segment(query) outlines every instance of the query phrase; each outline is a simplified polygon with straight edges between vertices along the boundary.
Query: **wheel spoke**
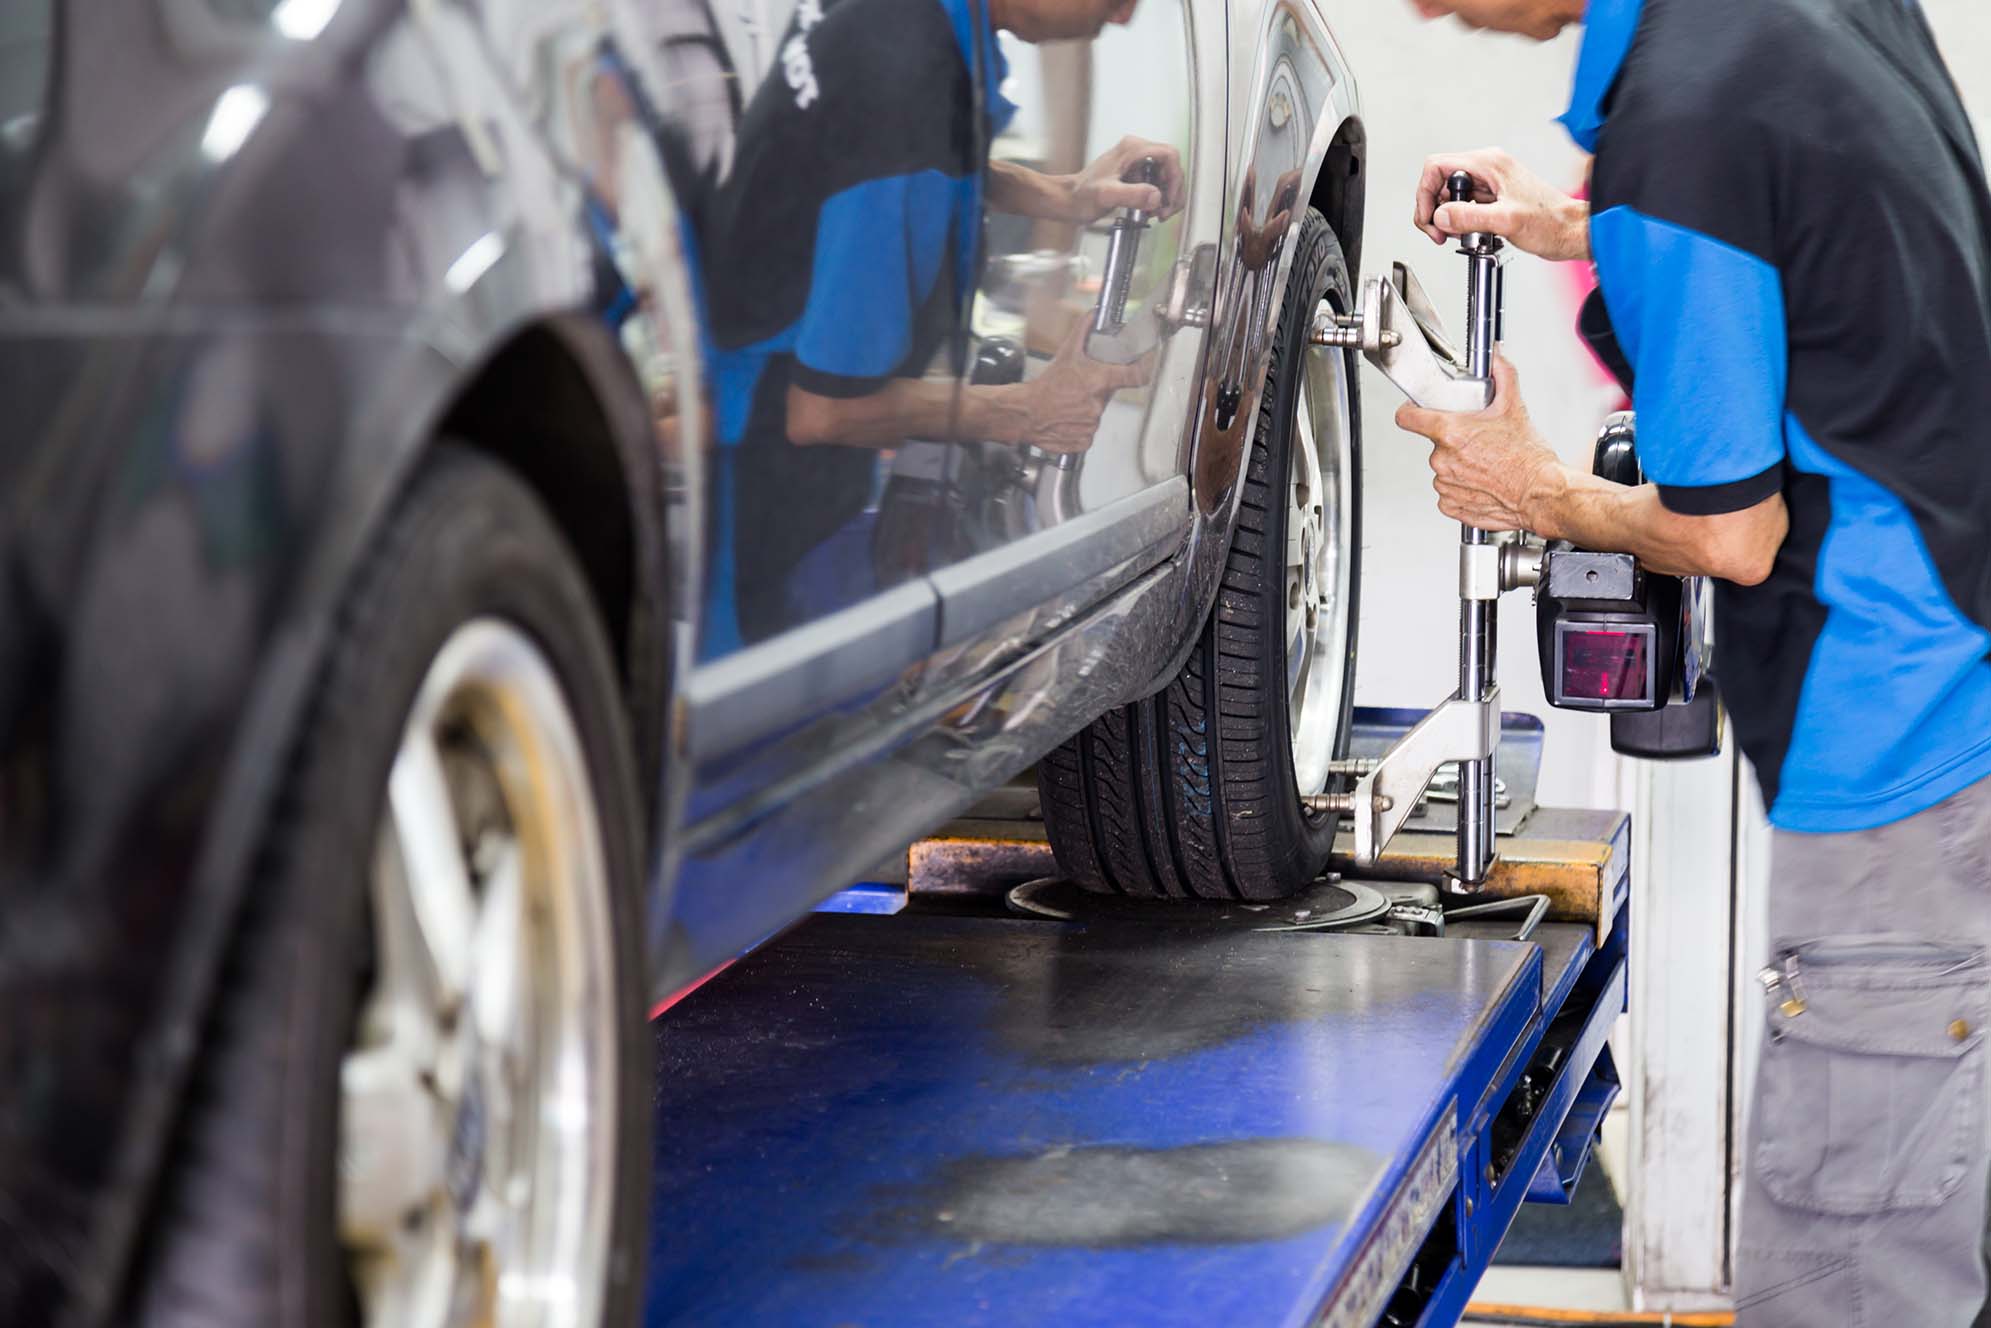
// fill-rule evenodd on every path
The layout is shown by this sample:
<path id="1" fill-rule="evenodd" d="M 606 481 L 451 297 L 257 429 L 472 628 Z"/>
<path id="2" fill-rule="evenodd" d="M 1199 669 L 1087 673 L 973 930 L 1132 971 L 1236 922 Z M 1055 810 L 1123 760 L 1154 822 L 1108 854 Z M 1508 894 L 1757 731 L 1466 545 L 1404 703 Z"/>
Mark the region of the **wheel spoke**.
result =
<path id="1" fill-rule="evenodd" d="M 1298 480 L 1290 483 L 1286 519 L 1286 563 L 1289 569 L 1303 573 L 1309 557 L 1313 551 L 1307 538 L 1310 515 L 1308 508 L 1300 500 L 1298 493 Z"/>
<path id="2" fill-rule="evenodd" d="M 525 982 L 523 855 L 517 843 L 507 843 L 484 883 L 474 933 L 474 970 L 471 989 L 471 1005 L 480 1042 L 488 1049 L 516 1050 L 519 1046 L 523 1013 L 522 988 Z"/>
<path id="3" fill-rule="evenodd" d="M 1296 436 L 1301 446 L 1299 450 L 1306 456 L 1316 456 L 1318 451 L 1314 424 L 1311 412 L 1310 394 L 1303 379 L 1297 399 Z"/>
<path id="4" fill-rule="evenodd" d="M 455 808 L 441 752 L 431 731 L 420 727 L 410 732 L 396 757 L 388 784 L 391 820 L 405 870 L 405 888 L 398 908 L 391 902 L 380 921 L 382 931 L 404 930 L 395 958 L 405 959 L 440 1009 L 450 1010 L 466 991 L 476 922 L 476 907 Z"/>
<path id="5" fill-rule="evenodd" d="M 458 1246 L 458 1233 L 446 1209 L 439 1205 L 419 1223 L 401 1227 L 389 1247 L 356 1260 L 354 1269 L 368 1324 L 442 1324 L 462 1321 L 456 1313 L 460 1292 L 459 1283 L 462 1266 Z"/>
<path id="6" fill-rule="evenodd" d="M 520 1203 L 530 1182 L 520 1170 L 532 1156 L 534 1122 L 530 1066 L 533 1054 L 527 993 L 533 978 L 529 965 L 523 849 L 516 841 L 507 841 L 484 885 L 477 940 L 477 971 L 472 990 L 472 1012 L 485 1069 L 488 1142 L 474 1231 L 489 1242 L 500 1266 L 511 1267 L 522 1238 Z"/>

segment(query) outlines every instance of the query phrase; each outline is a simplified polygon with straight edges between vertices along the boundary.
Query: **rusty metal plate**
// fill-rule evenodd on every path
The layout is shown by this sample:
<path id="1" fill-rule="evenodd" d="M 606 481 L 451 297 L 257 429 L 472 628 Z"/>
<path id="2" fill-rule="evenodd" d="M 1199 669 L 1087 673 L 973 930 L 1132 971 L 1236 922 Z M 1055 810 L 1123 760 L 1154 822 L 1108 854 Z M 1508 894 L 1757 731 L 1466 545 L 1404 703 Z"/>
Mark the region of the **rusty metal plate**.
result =
<path id="1" fill-rule="evenodd" d="M 1012 888 L 1027 881 L 1058 874 L 1058 868 L 1041 820 L 956 821 L 944 835 L 915 842 L 908 849 L 908 890 L 912 895 L 1003 896 Z"/>
<path id="2" fill-rule="evenodd" d="M 1607 934 L 1628 892 L 1630 817 L 1624 812 L 1539 807 L 1522 834 L 1503 838 L 1484 893 L 1495 899 L 1537 894 L 1549 896 L 1551 920 L 1590 923 L 1601 939 Z M 1338 839 L 1331 868 L 1355 879 L 1435 881 L 1456 863 L 1456 837 L 1450 833 L 1406 832 L 1398 835 L 1375 865 L 1358 869 L 1352 862 L 1353 834 L 1345 831 Z"/>

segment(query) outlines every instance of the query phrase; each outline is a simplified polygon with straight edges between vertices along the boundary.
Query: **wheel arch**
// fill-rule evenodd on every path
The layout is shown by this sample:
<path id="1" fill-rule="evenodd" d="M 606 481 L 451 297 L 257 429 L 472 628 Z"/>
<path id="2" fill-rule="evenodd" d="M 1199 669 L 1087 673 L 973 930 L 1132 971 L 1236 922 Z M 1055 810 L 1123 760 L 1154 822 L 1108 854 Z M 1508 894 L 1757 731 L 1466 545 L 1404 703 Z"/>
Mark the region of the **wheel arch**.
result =
<path id="1" fill-rule="evenodd" d="M 1334 130 L 1309 180 L 1309 204 L 1325 216 L 1341 244 L 1352 279 L 1360 280 L 1366 197 L 1366 130 L 1360 115 L 1347 115 Z"/>
<path id="2" fill-rule="evenodd" d="M 592 327 L 579 319 L 555 318 L 527 324 L 497 346 L 467 378 L 428 437 L 428 449 L 445 442 L 466 445 L 505 464 L 534 490 L 579 558 L 614 648 L 630 712 L 638 769 L 645 788 L 655 790 L 661 770 L 673 663 L 668 648 L 670 617 L 683 607 L 668 604 L 663 569 L 660 480 L 643 419 L 618 419 L 637 388 L 632 380 L 624 391 L 606 392 L 600 378 L 623 366 L 601 355 Z"/>

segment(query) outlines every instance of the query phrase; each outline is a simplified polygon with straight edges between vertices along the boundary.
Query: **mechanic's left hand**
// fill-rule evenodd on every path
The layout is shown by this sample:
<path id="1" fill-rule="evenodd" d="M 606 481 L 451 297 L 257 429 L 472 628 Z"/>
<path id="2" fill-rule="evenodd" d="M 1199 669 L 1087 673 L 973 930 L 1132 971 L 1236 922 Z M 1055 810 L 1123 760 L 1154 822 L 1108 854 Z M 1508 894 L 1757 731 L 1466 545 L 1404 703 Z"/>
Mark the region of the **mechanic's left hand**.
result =
<path id="1" fill-rule="evenodd" d="M 1071 221 L 1086 224 L 1124 207 L 1142 208 L 1155 220 L 1166 220 L 1181 210 L 1187 191 L 1178 151 L 1171 145 L 1128 136 L 1071 178 Z M 1142 158 L 1153 158 L 1157 165 L 1158 184 L 1146 184 L 1127 179 Z"/>
<path id="2" fill-rule="evenodd" d="M 1516 371 L 1503 356 L 1494 359 L 1495 398 L 1485 411 L 1466 413 L 1432 411 L 1406 403 L 1396 413 L 1396 422 L 1403 430 L 1424 436 L 1434 444 L 1430 459 L 1441 512 L 1457 520 L 1487 531 L 1530 530 L 1540 534 L 1541 515 L 1567 480 L 1563 465 L 1532 424 L 1521 396 Z"/>
<path id="3" fill-rule="evenodd" d="M 1117 391 L 1144 386 L 1151 380 L 1155 358 L 1153 350 L 1132 364 L 1116 365 L 1093 359 L 1084 349 L 1090 321 L 1082 317 L 1075 320 L 1060 349 L 1040 375 L 1003 390 L 1015 393 L 1026 413 L 1019 441 L 1053 453 L 1080 453 L 1093 445 L 1105 409 Z"/>

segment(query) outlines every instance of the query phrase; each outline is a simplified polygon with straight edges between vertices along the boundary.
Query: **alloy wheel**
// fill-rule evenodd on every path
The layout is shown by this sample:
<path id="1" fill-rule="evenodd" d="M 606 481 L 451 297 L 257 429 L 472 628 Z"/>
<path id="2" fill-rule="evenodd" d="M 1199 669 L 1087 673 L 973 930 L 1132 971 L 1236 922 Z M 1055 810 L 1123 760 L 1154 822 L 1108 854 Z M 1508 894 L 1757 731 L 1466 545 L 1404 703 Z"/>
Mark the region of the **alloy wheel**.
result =
<path id="1" fill-rule="evenodd" d="M 606 855 L 581 739 L 552 666 L 527 635 L 505 622 L 481 618 L 457 629 L 439 651 L 418 692 L 393 763 L 374 849 L 369 895 L 372 960 L 354 1038 L 342 1061 L 339 1226 L 364 1321 L 384 1325 L 594 1325 L 602 1312 L 612 1214 L 618 1074 Z"/>
<path id="2" fill-rule="evenodd" d="M 1303 370 L 1297 386 L 1296 430 L 1290 457 L 1286 521 L 1286 671 L 1295 780 L 1303 797 L 1326 789 L 1347 684 L 1353 554 L 1350 548 L 1354 476 L 1352 403 L 1348 352 L 1311 346 L 1303 352 Z"/>

